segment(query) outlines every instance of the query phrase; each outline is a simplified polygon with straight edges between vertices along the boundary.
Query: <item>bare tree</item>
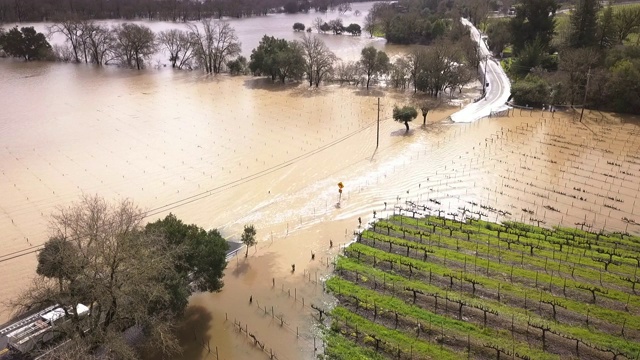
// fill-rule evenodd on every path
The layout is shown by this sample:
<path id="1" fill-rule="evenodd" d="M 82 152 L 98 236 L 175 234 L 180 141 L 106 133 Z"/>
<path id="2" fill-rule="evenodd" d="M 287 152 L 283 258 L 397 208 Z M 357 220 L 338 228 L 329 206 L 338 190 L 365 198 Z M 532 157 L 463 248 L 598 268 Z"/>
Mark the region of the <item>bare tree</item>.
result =
<path id="1" fill-rule="evenodd" d="M 426 126 L 426 119 L 429 112 L 439 107 L 442 103 L 440 100 L 436 99 L 426 99 L 418 102 L 417 107 L 421 110 L 421 114 L 423 118 L 423 126 Z"/>
<path id="2" fill-rule="evenodd" d="M 169 53 L 169 59 L 173 68 L 182 69 L 184 66 L 189 64 L 191 60 L 195 55 L 194 48 L 195 43 L 188 32 L 176 29 L 170 29 L 172 30 L 163 31 L 158 34 L 158 41 Z"/>
<path id="3" fill-rule="evenodd" d="M 227 22 L 217 22 L 215 28 L 216 32 L 213 56 L 214 69 L 214 73 L 220 73 L 224 64 L 232 57 L 239 55 L 241 51 L 241 45 L 234 29 Z"/>
<path id="4" fill-rule="evenodd" d="M 570 104 L 574 104 L 577 98 L 581 100 L 584 93 L 584 83 L 586 83 L 588 68 L 595 67 L 599 59 L 599 55 L 596 50 L 589 48 L 585 48 L 581 49 L 564 49 L 559 54 L 559 68 L 567 77 L 567 81 L 566 81 Z"/>
<path id="5" fill-rule="evenodd" d="M 107 63 L 111 58 L 113 54 L 113 50 L 115 43 L 114 33 L 110 29 L 105 26 L 97 24 L 91 21 L 82 23 L 82 35 L 83 47 L 88 54 L 87 57 L 93 64 L 100 65 Z"/>
<path id="6" fill-rule="evenodd" d="M 410 72 L 409 64 L 405 58 L 400 57 L 392 64 L 390 74 L 390 79 L 391 83 L 394 88 L 400 88 L 404 89 L 406 87 Z"/>
<path id="7" fill-rule="evenodd" d="M 350 2 L 344 2 L 344 3 L 339 4 L 337 9 L 339 13 L 343 15 L 347 12 L 352 10 L 352 7 Z"/>
<path id="8" fill-rule="evenodd" d="M 465 64 L 454 64 L 449 72 L 447 83 L 447 87 L 449 90 L 449 97 L 451 98 L 455 90 L 458 90 L 459 93 L 463 93 L 462 92 L 463 87 L 474 79 L 476 72 L 474 67 L 473 72 L 469 69 L 471 68 Z"/>
<path id="9" fill-rule="evenodd" d="M 165 238 L 142 232 L 143 212 L 130 201 L 126 200 L 111 205 L 98 196 L 84 196 L 81 201 L 66 208 L 59 208 L 51 219 L 51 240 L 47 252 L 39 254 L 38 272 L 42 276 L 35 279 L 31 287 L 19 297 L 15 304 L 18 310 L 57 304 L 65 311 L 65 321 L 54 328 L 70 339 L 74 349 L 83 351 L 87 359 L 92 358 L 92 353 L 98 351 L 112 358 L 132 359 L 135 352 L 125 341 L 121 331 L 134 326 L 149 336 L 145 340 L 167 355 L 177 352 L 179 348 L 173 329 L 179 314 L 173 306 L 176 287 L 181 278 L 175 271 L 177 254 L 182 250 L 169 247 Z M 90 317 L 84 317 L 76 308 L 81 302 L 90 308 Z"/>
<path id="10" fill-rule="evenodd" d="M 468 11 L 469 17 L 471 21 L 475 26 L 479 26 L 481 23 L 485 22 L 488 16 L 489 12 L 489 1 L 483 0 L 465 0 L 465 4 Z"/>
<path id="11" fill-rule="evenodd" d="M 145 60 L 155 52 L 156 47 L 155 34 L 147 26 L 128 23 L 124 23 L 114 28 L 115 36 L 115 45 L 113 49 L 114 57 L 119 60 L 121 64 L 131 67 L 136 67 L 139 71 L 143 66 Z"/>
<path id="12" fill-rule="evenodd" d="M 413 49 L 406 57 L 409 73 L 409 78 L 412 83 L 414 89 L 414 93 L 417 92 L 417 86 L 418 78 L 420 73 L 423 69 L 426 64 L 427 54 L 426 50 L 422 47 L 418 47 Z"/>
<path id="13" fill-rule="evenodd" d="M 215 22 L 210 19 L 206 19 L 201 22 L 202 31 L 197 25 L 190 24 L 189 26 L 195 46 L 196 55 L 200 65 L 204 68 L 206 73 L 220 73 L 224 64 L 230 58 L 239 54 L 241 49 L 241 45 L 236 34 L 234 29 L 227 23 L 223 22 Z"/>
<path id="14" fill-rule="evenodd" d="M 50 35 L 58 33 L 63 35 L 70 46 L 74 56 L 74 61 L 78 63 L 85 59 L 81 59 L 82 56 L 81 47 L 83 43 L 82 40 L 83 33 L 82 29 L 81 22 L 73 20 L 66 20 L 59 23 L 56 23 L 47 28 Z"/>
<path id="15" fill-rule="evenodd" d="M 450 83 L 453 78 L 452 74 L 456 69 L 462 57 L 461 50 L 447 41 L 442 40 L 436 42 L 427 49 L 425 61 L 417 77 L 417 89 L 428 93 L 436 97 L 438 96 L 440 92 L 448 88 Z"/>
<path id="16" fill-rule="evenodd" d="M 317 17 L 313 20 L 312 24 L 313 28 L 315 28 L 318 33 L 322 32 L 322 26 L 325 22 L 324 21 L 321 17 Z"/>
<path id="17" fill-rule="evenodd" d="M 370 36 L 372 38 L 376 28 L 376 22 L 375 13 L 371 11 L 370 11 L 365 18 L 363 29 L 368 32 L 369 32 Z"/>
<path id="18" fill-rule="evenodd" d="M 337 58 L 333 52 L 329 50 L 325 43 L 319 37 L 304 34 L 300 43 L 302 47 L 306 61 L 306 66 L 305 70 L 309 81 L 309 86 L 319 86 L 319 83 L 331 73 L 334 64 Z"/>
<path id="19" fill-rule="evenodd" d="M 346 62 L 341 60 L 336 63 L 334 70 L 333 79 L 341 83 L 341 84 L 345 82 L 349 84 L 358 82 L 358 63 L 351 61 Z"/>

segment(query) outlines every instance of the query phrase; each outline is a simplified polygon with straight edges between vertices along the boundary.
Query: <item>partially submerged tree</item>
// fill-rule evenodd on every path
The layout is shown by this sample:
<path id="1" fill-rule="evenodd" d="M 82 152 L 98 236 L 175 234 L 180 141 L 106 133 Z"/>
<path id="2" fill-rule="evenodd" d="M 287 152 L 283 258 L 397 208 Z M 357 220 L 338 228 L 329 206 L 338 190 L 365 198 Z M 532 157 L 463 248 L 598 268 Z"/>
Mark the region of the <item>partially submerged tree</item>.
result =
<path id="1" fill-rule="evenodd" d="M 113 56 L 113 52 L 115 41 L 114 33 L 107 27 L 93 22 L 83 22 L 82 27 L 83 25 L 83 46 L 85 47 L 89 61 L 99 66 L 108 62 Z"/>
<path id="2" fill-rule="evenodd" d="M 398 122 L 403 122 L 406 128 L 406 132 L 410 131 L 408 123 L 417 117 L 417 110 L 412 106 L 404 106 L 400 109 L 398 106 L 394 106 L 393 113 L 393 119 Z"/>
<path id="3" fill-rule="evenodd" d="M 359 63 L 367 79 L 366 84 L 366 88 L 368 89 L 370 84 L 370 80 L 375 77 L 381 74 L 385 74 L 389 71 L 390 63 L 389 58 L 385 52 L 376 49 L 372 46 L 369 46 L 362 49 L 361 54 L 361 58 Z"/>
<path id="4" fill-rule="evenodd" d="M 323 32 L 324 32 L 322 29 L 322 25 L 325 23 L 323 19 L 321 17 L 317 17 L 313 20 L 312 24 L 313 28 L 315 28 L 318 33 Z"/>
<path id="5" fill-rule="evenodd" d="M 428 115 L 429 112 L 439 107 L 442 103 L 440 100 L 436 99 L 425 99 L 427 100 L 423 100 L 418 103 L 418 107 L 420 108 L 423 119 L 423 126 L 426 126 L 426 119 Z"/>
<path id="6" fill-rule="evenodd" d="M 279 39 L 265 35 L 261 40 L 257 48 L 252 50 L 251 59 L 249 65 L 251 72 L 255 75 L 269 75 L 274 82 L 277 77 L 284 83 L 286 79 L 301 79 L 305 70 L 305 65 L 304 52 L 302 47 L 298 42 Z"/>
<path id="7" fill-rule="evenodd" d="M 169 61 L 171 62 L 172 68 L 182 69 L 185 65 L 189 65 L 190 61 L 195 55 L 194 48 L 195 42 L 194 40 L 187 31 L 175 29 L 162 31 L 158 35 L 158 41 L 169 53 Z"/>
<path id="8" fill-rule="evenodd" d="M 362 31 L 361 26 L 357 24 L 353 23 L 349 24 L 344 30 L 348 33 L 354 36 L 360 36 Z"/>
<path id="9" fill-rule="evenodd" d="M 252 225 L 245 225 L 244 228 L 241 238 L 242 243 L 246 246 L 246 250 L 245 257 L 249 256 L 248 255 L 248 251 L 250 247 L 255 245 L 256 243 L 256 239 L 255 237 L 257 232 L 256 231 L 255 227 Z"/>
<path id="10" fill-rule="evenodd" d="M 365 18 L 363 29 L 370 34 L 371 39 L 372 38 L 376 29 L 377 25 L 375 16 L 374 12 L 370 11 Z"/>
<path id="11" fill-rule="evenodd" d="M 231 75 L 235 75 L 244 74 L 246 73 L 247 65 L 247 59 L 243 56 L 238 56 L 237 58 L 228 62 L 227 63 L 227 67 Z"/>
<path id="12" fill-rule="evenodd" d="M 131 67 L 136 67 L 139 71 L 144 65 L 145 60 L 149 58 L 156 50 L 156 42 L 155 35 L 151 29 L 143 25 L 139 25 L 131 23 L 123 23 L 115 28 L 115 41 L 113 51 L 114 57 L 119 60 L 120 64 Z"/>
<path id="13" fill-rule="evenodd" d="M 343 15 L 347 12 L 352 10 L 352 7 L 350 2 L 344 2 L 340 4 L 339 4 L 337 8 L 338 12 Z"/>
<path id="14" fill-rule="evenodd" d="M 333 66 L 337 58 L 333 52 L 329 49 L 321 39 L 315 36 L 304 34 L 300 42 L 304 53 L 305 61 L 305 70 L 309 83 L 309 87 L 314 85 L 318 87 L 321 81 L 329 75 L 333 69 Z"/>
<path id="15" fill-rule="evenodd" d="M 51 47 L 43 33 L 39 33 L 32 27 L 22 27 L 19 30 L 17 26 L 5 32 L 0 32 L 0 47 L 4 50 L 7 55 L 22 58 L 27 61 L 47 59 L 51 54 Z"/>
<path id="16" fill-rule="evenodd" d="M 204 68 L 206 73 L 212 73 L 216 74 L 222 72 L 222 66 L 231 58 L 240 54 L 241 46 L 235 31 L 228 23 L 224 22 L 214 21 L 210 19 L 204 19 L 200 25 L 194 24 L 189 25 L 191 36 L 195 44 L 195 51 L 200 65 Z"/>
<path id="17" fill-rule="evenodd" d="M 83 29 L 82 22 L 73 19 L 69 19 L 58 23 L 55 23 L 48 28 L 49 35 L 59 33 L 65 37 L 65 41 L 69 43 L 74 57 L 73 61 L 78 63 L 87 59 L 82 56 L 83 35 Z"/>
<path id="18" fill-rule="evenodd" d="M 332 20 L 331 19 L 328 23 L 329 26 L 335 35 L 343 34 L 341 33 L 346 29 L 343 25 L 342 19 L 339 18 Z"/>

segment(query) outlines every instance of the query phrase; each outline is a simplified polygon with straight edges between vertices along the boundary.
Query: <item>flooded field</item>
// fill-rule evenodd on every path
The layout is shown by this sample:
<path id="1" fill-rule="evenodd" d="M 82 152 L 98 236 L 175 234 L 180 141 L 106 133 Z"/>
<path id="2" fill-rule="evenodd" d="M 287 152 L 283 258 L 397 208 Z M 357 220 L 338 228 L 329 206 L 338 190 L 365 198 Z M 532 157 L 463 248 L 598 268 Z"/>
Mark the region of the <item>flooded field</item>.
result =
<path id="1" fill-rule="evenodd" d="M 226 280 L 226 290 L 219 294 L 194 296 L 193 318 L 187 322 L 189 328 L 207 328 L 196 314 L 202 310 L 213 316 L 205 321 L 213 324 L 202 337 L 185 333 L 184 341 L 191 345 L 189 358 L 216 358 L 203 344 L 219 345 L 220 358 L 249 358 L 260 351 L 240 328 L 247 327 L 247 331 L 266 345 L 265 353 L 272 350 L 281 358 L 313 358 L 314 336 L 318 351 L 322 351 L 314 326 L 318 313 L 311 305 L 322 308 L 330 307 L 331 298 L 322 292 L 322 278 L 332 270 L 331 261 L 340 250 L 335 245 L 348 241 L 358 225 L 357 218 L 372 219 L 374 209 L 378 217 L 391 215 L 395 206 L 406 207 L 406 201 L 427 206 L 436 214 L 461 214 L 463 210 L 478 213 L 493 221 L 512 220 L 548 226 L 562 225 L 588 228 L 594 231 L 604 229 L 638 234 L 636 199 L 638 190 L 637 125 L 609 115 L 586 111 L 583 123 L 577 121 L 579 115 L 512 110 L 509 117 L 482 120 L 473 124 L 449 127 L 446 122 L 413 130 L 403 142 L 388 145 L 371 160 L 352 165 L 337 178 L 354 186 L 339 209 L 335 209 L 319 224 L 312 224 L 292 234 L 280 236 L 279 240 L 262 242 L 248 261 L 241 258 L 230 262 Z M 399 133 L 393 131 L 394 123 L 386 130 L 389 137 Z M 295 274 L 290 272 L 290 263 L 297 263 Z M 329 248 L 329 239 L 334 241 L 334 249 Z M 316 259 L 311 261 L 310 252 L 316 253 Z M 253 296 L 254 302 L 249 305 L 248 296 Z M 307 329 L 302 335 L 295 332 Z"/>
<path id="2" fill-rule="evenodd" d="M 236 241 L 245 223 L 257 226 L 259 243 L 247 259 L 234 257 L 229 263 L 222 293 L 193 295 L 181 337 L 186 348 L 185 359 L 241 359 L 268 358 L 272 350 L 278 359 L 313 359 L 314 347 L 322 352 L 311 305 L 327 309 L 332 299 L 323 293 L 322 279 L 332 268 L 331 262 L 358 226 L 358 218 L 385 217 L 408 201 L 450 213 L 460 213 L 461 208 L 482 214 L 492 221 L 506 219 L 551 226 L 559 224 L 637 233 L 640 218 L 635 204 L 640 184 L 639 128 L 634 120 L 587 111 L 581 124 L 575 114 L 512 110 L 508 116 L 453 126 L 446 119 L 456 108 L 447 108 L 431 113 L 424 128 L 420 117 L 413 122 L 410 133 L 390 119 L 393 106 L 411 101 L 411 94 L 333 86 L 310 89 L 306 86 L 271 84 L 269 80 L 246 77 L 206 77 L 195 72 L 141 71 L 56 64 L 30 64 L 5 60 L 0 65 L 0 208 L 2 301 L 6 301 L 26 287 L 35 270 L 35 252 L 47 239 L 47 218 L 54 209 L 74 201 L 83 193 L 97 193 L 109 199 L 130 198 L 148 210 L 148 221 L 173 212 L 180 218 L 207 228 L 219 228 L 224 236 Z M 380 146 L 376 148 L 377 97 L 381 97 Z M 346 184 L 339 207 L 337 182 Z M 265 346 L 262 350 L 245 332 L 252 334 Z M 2 320 L 8 320 L 8 308 L 3 305 Z"/>

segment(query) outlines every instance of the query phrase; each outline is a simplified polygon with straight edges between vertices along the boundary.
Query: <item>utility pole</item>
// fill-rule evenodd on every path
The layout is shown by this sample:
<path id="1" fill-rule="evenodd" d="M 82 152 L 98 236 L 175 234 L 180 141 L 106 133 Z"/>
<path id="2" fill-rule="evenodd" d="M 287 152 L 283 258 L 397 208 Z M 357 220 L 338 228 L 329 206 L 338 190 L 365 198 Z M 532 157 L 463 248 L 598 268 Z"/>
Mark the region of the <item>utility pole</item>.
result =
<path id="1" fill-rule="evenodd" d="M 380 97 L 378 97 L 377 108 L 377 133 L 376 150 L 379 146 L 379 142 L 380 124 Z"/>
<path id="2" fill-rule="evenodd" d="M 488 60 L 488 56 L 486 56 L 485 59 L 484 73 L 483 82 L 483 96 L 487 95 L 486 94 L 486 78 L 487 70 Z"/>
<path id="3" fill-rule="evenodd" d="M 589 85 L 590 77 L 590 67 L 589 67 L 587 76 L 587 80 L 585 88 L 585 92 L 584 95 L 582 108 L 579 121 L 582 122 L 583 115 L 584 113 L 584 109 L 586 105 L 586 102 Z"/>

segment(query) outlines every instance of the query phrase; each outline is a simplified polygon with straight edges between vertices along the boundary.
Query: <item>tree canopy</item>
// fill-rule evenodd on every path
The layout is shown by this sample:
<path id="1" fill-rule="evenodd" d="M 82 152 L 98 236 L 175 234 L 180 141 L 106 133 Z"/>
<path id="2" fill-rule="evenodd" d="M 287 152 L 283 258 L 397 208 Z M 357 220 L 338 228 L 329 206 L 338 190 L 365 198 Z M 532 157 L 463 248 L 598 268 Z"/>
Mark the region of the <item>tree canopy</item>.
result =
<path id="1" fill-rule="evenodd" d="M 589 47 L 597 45 L 597 39 L 598 13 L 600 9 L 600 0 L 579 0 L 574 11 L 571 14 L 570 21 L 569 46 L 576 48 Z"/>
<path id="2" fill-rule="evenodd" d="M 4 31 L 0 32 L 0 47 L 4 50 L 6 54 L 10 56 L 22 58 L 26 61 L 40 60 L 45 59 L 51 56 L 51 46 L 42 33 L 38 33 L 33 27 L 23 27 L 19 29 L 17 26 L 5 32 Z"/>
<path id="3" fill-rule="evenodd" d="M 304 54 L 305 62 L 305 70 L 309 82 L 309 86 L 319 86 L 320 82 L 332 73 L 337 58 L 335 55 L 320 38 L 312 35 L 304 34 L 300 42 Z"/>
<path id="4" fill-rule="evenodd" d="M 517 7 L 516 15 L 510 20 L 510 28 L 512 35 L 512 42 L 516 55 L 527 46 L 525 45 L 538 41 L 544 49 L 548 49 L 555 30 L 555 22 L 554 17 L 556 12 L 559 7 L 556 0 L 518 0 L 516 7 Z"/>
<path id="5" fill-rule="evenodd" d="M 249 68 L 254 75 L 269 75 L 274 82 L 277 77 L 284 83 L 286 79 L 291 79 L 296 80 L 301 79 L 304 73 L 305 65 L 305 61 L 302 48 L 298 42 L 281 39 L 276 39 L 275 37 L 264 35 L 257 48 L 252 51 L 249 64 Z"/>
<path id="6" fill-rule="evenodd" d="M 256 231 L 255 227 L 252 225 L 245 225 L 244 228 L 243 232 L 241 236 L 241 242 L 246 246 L 246 250 L 245 257 L 249 256 L 248 255 L 248 251 L 250 247 L 255 245 L 256 243 L 256 239 L 255 237 L 257 232 Z"/>
<path id="7" fill-rule="evenodd" d="M 115 45 L 112 50 L 114 58 L 119 60 L 121 64 L 131 67 L 135 67 L 139 70 L 143 67 L 145 60 L 149 58 L 156 50 L 156 40 L 155 35 L 151 29 L 145 26 L 131 23 L 123 23 L 115 28 Z"/>
<path id="8" fill-rule="evenodd" d="M 174 329 L 187 305 L 187 298 L 193 290 L 216 291 L 222 287 L 222 272 L 226 265 L 225 256 L 227 244 L 216 230 L 206 231 L 194 225 L 186 225 L 172 215 L 142 227 L 144 213 L 128 199 L 112 204 L 97 196 L 83 196 L 80 201 L 65 208 L 61 208 L 51 216 L 51 236 L 38 256 L 38 275 L 33 284 L 15 301 L 19 311 L 56 304 L 65 309 L 67 321 L 57 327 L 71 342 L 70 346 L 81 352 L 73 357 L 89 359 L 98 352 L 110 358 L 137 359 L 136 350 L 126 343 L 122 334 L 124 330 L 135 326 L 145 334 L 142 346 L 150 346 L 167 356 L 173 356 L 181 351 Z M 85 304 L 91 310 L 88 318 L 81 317 L 76 311 L 77 304 Z"/>
<path id="9" fill-rule="evenodd" d="M 427 44 L 446 35 L 451 28 L 452 23 L 457 22 L 459 17 L 454 10 L 457 2 L 451 1 L 400 0 L 396 2 L 379 2 L 374 4 L 365 20 L 364 29 L 372 35 L 376 31 L 382 33 L 389 43 L 410 44 L 416 43 Z"/>
<path id="10" fill-rule="evenodd" d="M 196 290 L 214 292 L 220 290 L 223 285 L 222 278 L 226 263 L 225 259 L 228 248 L 226 241 L 216 229 L 206 230 L 194 224 L 185 224 L 173 214 L 169 214 L 165 218 L 146 225 L 145 232 L 149 235 L 161 236 L 167 240 L 170 246 L 181 249 L 176 264 L 176 271 L 190 280 Z"/>
<path id="11" fill-rule="evenodd" d="M 359 62 L 362 69 L 366 77 L 366 86 L 368 90 L 370 84 L 370 80 L 378 75 L 387 73 L 389 69 L 390 63 L 389 59 L 386 53 L 383 51 L 375 49 L 373 46 L 369 46 L 362 49 L 361 53 L 361 57 Z"/>
<path id="12" fill-rule="evenodd" d="M 406 132 L 410 131 L 408 123 L 413 120 L 417 117 L 417 111 L 415 107 L 407 105 L 402 107 L 394 106 L 393 111 L 393 119 L 398 122 L 403 122 L 406 128 Z"/>

